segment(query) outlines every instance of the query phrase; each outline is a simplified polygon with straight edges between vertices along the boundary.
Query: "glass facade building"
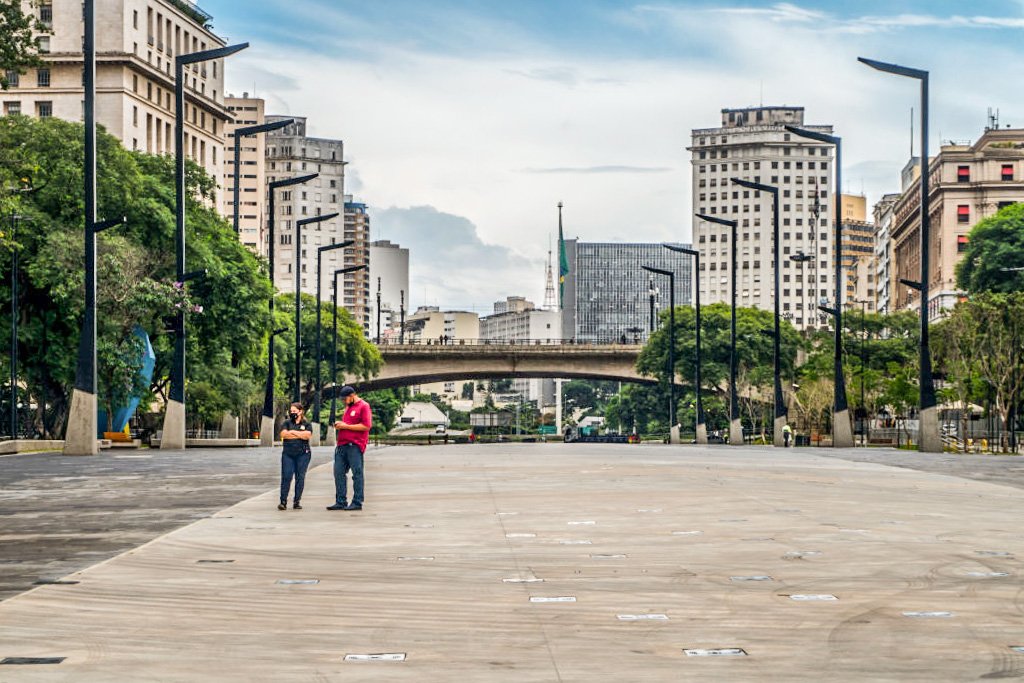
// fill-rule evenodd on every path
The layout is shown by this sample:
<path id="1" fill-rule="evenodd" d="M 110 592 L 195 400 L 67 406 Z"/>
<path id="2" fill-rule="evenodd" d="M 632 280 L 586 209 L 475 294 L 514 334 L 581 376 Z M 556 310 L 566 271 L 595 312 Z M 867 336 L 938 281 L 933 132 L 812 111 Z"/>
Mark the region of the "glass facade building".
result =
<path id="1" fill-rule="evenodd" d="M 641 267 L 649 266 L 675 272 L 675 297 L 677 306 L 690 305 L 693 279 L 691 257 L 665 248 L 659 243 L 590 243 L 566 239 L 565 244 L 569 270 L 562 293 L 562 322 L 563 336 L 580 342 L 611 343 L 621 341 L 623 334 L 629 342 L 646 341 L 650 331 L 650 274 Z M 654 284 L 658 290 L 655 303 L 657 314 L 669 304 L 668 277 L 655 275 Z"/>

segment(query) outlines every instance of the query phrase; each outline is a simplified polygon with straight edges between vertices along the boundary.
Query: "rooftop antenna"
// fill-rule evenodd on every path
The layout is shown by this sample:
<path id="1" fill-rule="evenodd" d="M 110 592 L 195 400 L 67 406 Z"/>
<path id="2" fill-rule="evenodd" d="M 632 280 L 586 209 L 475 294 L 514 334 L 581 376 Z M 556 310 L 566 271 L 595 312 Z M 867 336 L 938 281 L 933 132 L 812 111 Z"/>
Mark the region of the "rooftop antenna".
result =
<path id="1" fill-rule="evenodd" d="M 910 159 L 913 159 L 914 155 L 914 109 L 912 106 L 910 109 Z"/>
<path id="2" fill-rule="evenodd" d="M 551 236 L 549 232 L 549 245 L 545 279 L 546 281 L 543 309 L 553 311 L 558 309 L 558 303 L 554 283 L 552 259 Z"/>

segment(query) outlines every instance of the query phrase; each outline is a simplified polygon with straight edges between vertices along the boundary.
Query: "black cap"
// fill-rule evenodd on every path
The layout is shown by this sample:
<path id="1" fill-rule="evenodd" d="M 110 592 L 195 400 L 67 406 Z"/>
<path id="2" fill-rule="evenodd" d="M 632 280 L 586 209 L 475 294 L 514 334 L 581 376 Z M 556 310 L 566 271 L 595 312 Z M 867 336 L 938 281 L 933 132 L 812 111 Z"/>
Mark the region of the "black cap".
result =
<path id="1" fill-rule="evenodd" d="M 356 393 L 354 387 L 346 385 L 341 388 L 337 394 L 341 397 L 346 397 Z"/>

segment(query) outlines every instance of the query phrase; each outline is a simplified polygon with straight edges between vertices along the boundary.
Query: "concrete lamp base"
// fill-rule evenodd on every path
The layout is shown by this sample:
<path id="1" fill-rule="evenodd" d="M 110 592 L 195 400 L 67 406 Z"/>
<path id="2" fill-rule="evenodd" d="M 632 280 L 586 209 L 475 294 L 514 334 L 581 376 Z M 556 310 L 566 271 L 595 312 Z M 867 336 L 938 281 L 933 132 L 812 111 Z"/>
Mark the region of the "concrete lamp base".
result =
<path id="1" fill-rule="evenodd" d="M 312 433 L 311 437 L 310 442 L 311 447 L 317 447 L 321 445 L 321 441 L 320 434 L 321 433 L 320 424 L 317 422 L 313 422 L 311 425 Z"/>
<path id="2" fill-rule="evenodd" d="M 260 447 L 273 447 L 274 443 L 274 432 L 275 422 L 272 416 L 261 415 L 260 432 Z"/>
<path id="3" fill-rule="evenodd" d="M 706 423 L 700 423 L 696 425 L 696 443 L 699 445 L 706 445 L 708 442 L 707 430 Z"/>
<path id="4" fill-rule="evenodd" d="M 833 447 L 838 448 L 850 448 L 854 447 L 854 439 L 850 411 L 847 409 L 833 414 Z"/>
<path id="5" fill-rule="evenodd" d="M 744 445 L 744 439 L 742 422 L 739 418 L 731 421 L 729 435 L 729 441 L 730 445 Z"/>
<path id="6" fill-rule="evenodd" d="M 919 452 L 941 453 L 944 449 L 939 427 L 938 416 L 938 407 L 934 407 L 925 408 L 920 411 L 919 424 L 919 443 L 918 448 Z"/>
<path id="7" fill-rule="evenodd" d="M 784 439 L 783 428 L 787 423 L 787 419 L 786 415 L 781 417 L 776 417 L 774 421 L 773 440 L 773 445 L 776 447 L 784 447 L 785 443 Z"/>
<path id="8" fill-rule="evenodd" d="M 172 400 L 167 402 L 160 445 L 160 450 L 184 450 L 186 446 L 185 427 L 185 407 L 183 403 Z"/>
<path id="9" fill-rule="evenodd" d="M 76 456 L 95 455 L 99 454 L 98 438 L 97 398 L 95 394 L 88 393 L 75 389 L 72 398 L 63 450 L 63 454 Z"/>
<path id="10" fill-rule="evenodd" d="M 336 435 L 336 431 L 332 425 L 328 424 L 326 437 L 324 441 L 324 445 L 334 447 L 337 445 Z"/>
<path id="11" fill-rule="evenodd" d="M 670 430 L 670 435 L 669 444 L 680 444 L 680 430 L 679 426 L 672 426 Z"/>

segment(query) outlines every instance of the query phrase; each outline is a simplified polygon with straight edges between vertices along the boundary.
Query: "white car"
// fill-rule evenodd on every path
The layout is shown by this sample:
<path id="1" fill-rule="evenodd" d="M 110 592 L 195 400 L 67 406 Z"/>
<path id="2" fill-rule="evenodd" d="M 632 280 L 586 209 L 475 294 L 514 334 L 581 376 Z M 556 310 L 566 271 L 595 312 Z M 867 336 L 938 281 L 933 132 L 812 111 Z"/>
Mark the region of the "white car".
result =
<path id="1" fill-rule="evenodd" d="M 446 432 L 446 426 L 442 424 L 440 424 L 435 426 L 435 434 L 445 434 Z"/>

